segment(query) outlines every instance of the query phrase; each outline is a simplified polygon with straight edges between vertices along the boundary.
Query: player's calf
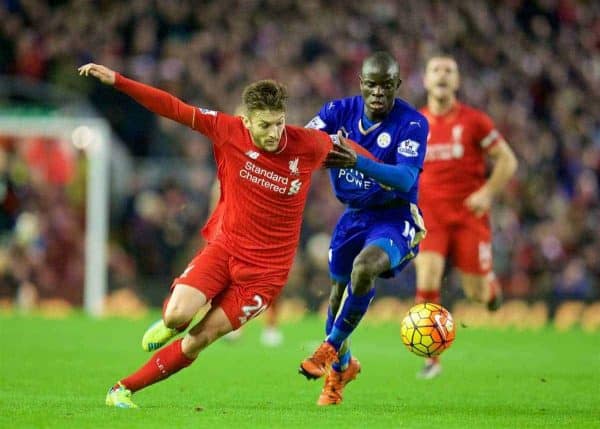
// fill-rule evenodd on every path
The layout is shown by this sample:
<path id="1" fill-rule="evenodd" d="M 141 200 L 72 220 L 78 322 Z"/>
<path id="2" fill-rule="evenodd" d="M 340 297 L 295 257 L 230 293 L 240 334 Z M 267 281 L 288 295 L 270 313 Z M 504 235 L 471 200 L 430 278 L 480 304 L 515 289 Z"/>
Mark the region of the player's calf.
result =
<path id="1" fill-rule="evenodd" d="M 502 288 L 500 283 L 493 272 L 490 272 L 486 278 L 489 292 L 487 304 L 488 311 L 496 311 L 502 306 L 503 302 L 503 297 Z"/>

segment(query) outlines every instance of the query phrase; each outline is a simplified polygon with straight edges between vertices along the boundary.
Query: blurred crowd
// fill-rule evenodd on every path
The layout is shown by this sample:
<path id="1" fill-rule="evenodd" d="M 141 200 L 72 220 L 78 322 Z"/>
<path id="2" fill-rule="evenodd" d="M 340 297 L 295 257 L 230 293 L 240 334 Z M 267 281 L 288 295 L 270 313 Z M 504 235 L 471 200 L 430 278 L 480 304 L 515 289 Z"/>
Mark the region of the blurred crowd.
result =
<path id="1" fill-rule="evenodd" d="M 456 56 L 462 77 L 460 99 L 488 112 L 520 159 L 518 174 L 495 209 L 495 265 L 506 292 L 511 297 L 586 300 L 600 297 L 600 208 L 598 196 L 600 165 L 600 2 L 567 0 L 407 0 L 403 1 L 243 0 L 202 1 L 176 0 L 87 1 L 83 0 L 0 0 L 0 72 L 65 87 L 85 94 L 110 121 L 139 163 L 131 183 L 130 197 L 116 204 L 111 225 L 111 287 L 130 286 L 158 296 L 200 242 L 195 233 L 206 216 L 213 172 L 211 151 L 205 138 L 167 120 L 159 119 L 117 92 L 76 75 L 75 67 L 89 61 L 106 65 L 129 76 L 164 89 L 195 105 L 234 112 L 245 84 L 264 77 L 284 81 L 290 90 L 289 122 L 305 124 L 326 100 L 356 94 L 361 61 L 376 48 L 390 50 L 400 63 L 403 82 L 400 95 L 419 107 L 424 102 L 421 74 L 428 55 L 441 50 Z M 341 208 L 332 198 L 326 175 L 318 174 L 308 206 L 297 263 L 287 292 L 317 303 L 327 292 L 326 252 L 328 237 Z M 388 288 L 409 295 L 412 279 L 405 277 Z M 170 160 L 180 167 L 182 157 L 188 168 L 155 169 Z"/>
<path id="2" fill-rule="evenodd" d="M 85 183 L 85 167 L 69 142 L 40 137 L 23 139 L 0 136 L 0 298 L 11 298 L 16 300 L 20 307 L 31 309 L 37 305 L 39 300 L 62 300 L 74 303 L 82 303 L 83 296 L 85 207 L 84 189 Z"/>

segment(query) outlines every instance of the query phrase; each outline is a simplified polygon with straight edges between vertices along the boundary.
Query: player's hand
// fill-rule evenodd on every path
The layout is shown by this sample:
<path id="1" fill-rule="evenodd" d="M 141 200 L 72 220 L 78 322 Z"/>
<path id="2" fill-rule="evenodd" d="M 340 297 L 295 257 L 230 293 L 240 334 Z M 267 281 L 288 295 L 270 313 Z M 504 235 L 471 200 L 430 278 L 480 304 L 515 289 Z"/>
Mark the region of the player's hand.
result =
<path id="1" fill-rule="evenodd" d="M 96 78 L 101 82 L 108 85 L 114 85 L 116 78 L 116 73 L 112 70 L 104 66 L 92 63 L 88 63 L 78 68 L 79 74 L 83 76 L 88 76 L 90 75 Z"/>
<path id="2" fill-rule="evenodd" d="M 469 208 L 477 217 L 481 217 L 491 209 L 493 197 L 491 193 L 488 188 L 484 185 L 476 191 L 471 194 L 466 198 L 464 202 L 465 206 Z"/>
<path id="3" fill-rule="evenodd" d="M 327 168 L 347 168 L 355 166 L 357 161 L 357 153 L 347 144 L 346 140 L 341 131 L 338 131 L 337 135 L 339 143 L 333 145 L 333 149 L 328 154 L 324 162 L 324 166 Z"/>

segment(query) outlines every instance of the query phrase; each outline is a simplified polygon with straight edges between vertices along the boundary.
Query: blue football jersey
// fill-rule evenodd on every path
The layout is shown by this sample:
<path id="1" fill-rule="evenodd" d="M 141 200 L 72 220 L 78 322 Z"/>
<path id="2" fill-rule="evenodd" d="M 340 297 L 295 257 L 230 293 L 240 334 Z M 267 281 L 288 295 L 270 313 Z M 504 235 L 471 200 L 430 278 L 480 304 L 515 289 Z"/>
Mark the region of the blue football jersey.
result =
<path id="1" fill-rule="evenodd" d="M 397 98 L 391 111 L 385 120 L 366 129 L 362 125 L 362 117 L 365 103 L 360 95 L 329 102 L 322 107 L 318 114 L 305 126 L 322 130 L 330 134 L 335 134 L 340 130 L 349 138 L 361 145 L 383 163 L 397 165 L 410 165 L 422 170 L 425 154 L 429 126 L 425 117 L 407 102 Z M 330 169 L 330 176 L 336 197 L 343 203 L 354 208 L 362 208 L 375 207 L 395 199 L 403 199 L 409 202 L 417 203 L 418 179 L 408 192 L 402 192 L 398 190 L 387 190 L 372 179 L 354 169 Z"/>

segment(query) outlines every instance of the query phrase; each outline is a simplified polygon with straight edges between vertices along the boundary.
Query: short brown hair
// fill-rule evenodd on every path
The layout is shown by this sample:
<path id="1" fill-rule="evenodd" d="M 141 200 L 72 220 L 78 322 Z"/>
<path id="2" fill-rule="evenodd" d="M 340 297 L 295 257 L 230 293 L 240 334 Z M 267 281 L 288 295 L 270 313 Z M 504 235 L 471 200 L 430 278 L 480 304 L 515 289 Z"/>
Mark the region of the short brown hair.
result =
<path id="1" fill-rule="evenodd" d="M 273 80 L 268 79 L 266 80 L 261 80 L 248 85 L 244 90 L 242 96 L 243 105 L 247 111 L 259 110 L 286 111 L 286 105 L 288 98 L 287 88 L 282 84 Z"/>

